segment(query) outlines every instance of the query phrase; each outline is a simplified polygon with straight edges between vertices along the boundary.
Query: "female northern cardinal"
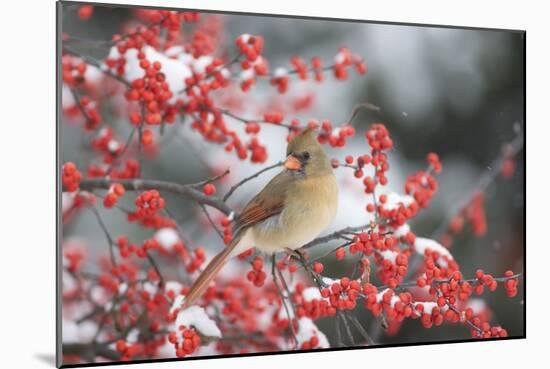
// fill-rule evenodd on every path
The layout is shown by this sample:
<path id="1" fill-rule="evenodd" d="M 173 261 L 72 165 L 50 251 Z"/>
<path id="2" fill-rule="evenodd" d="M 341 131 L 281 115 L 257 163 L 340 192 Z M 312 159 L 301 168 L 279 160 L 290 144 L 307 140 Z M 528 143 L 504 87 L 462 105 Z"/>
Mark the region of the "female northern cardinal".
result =
<path id="1" fill-rule="evenodd" d="M 214 257 L 189 290 L 182 305 L 183 309 L 193 304 L 202 294 L 227 260 L 253 247 L 270 254 L 287 249 L 295 250 L 312 240 L 331 222 L 336 213 L 338 201 L 338 187 L 330 161 L 316 137 L 315 132 L 311 129 L 307 129 L 291 139 L 287 147 L 287 157 L 284 163 L 285 169 L 277 175 L 249 202 L 235 222 L 233 240 L 224 250 Z"/>

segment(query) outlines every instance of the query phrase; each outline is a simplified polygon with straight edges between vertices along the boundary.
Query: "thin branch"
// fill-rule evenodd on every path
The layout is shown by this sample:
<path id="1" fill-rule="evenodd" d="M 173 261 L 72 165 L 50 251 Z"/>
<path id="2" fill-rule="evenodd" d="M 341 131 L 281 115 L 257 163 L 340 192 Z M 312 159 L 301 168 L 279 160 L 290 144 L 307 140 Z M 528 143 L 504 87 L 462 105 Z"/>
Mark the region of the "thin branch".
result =
<path id="1" fill-rule="evenodd" d="M 288 319 L 290 330 L 295 344 L 295 348 L 298 349 L 298 344 L 297 333 L 294 326 L 286 301 L 285 297 L 282 291 L 282 289 L 277 282 L 276 270 L 278 270 L 276 266 L 275 254 L 272 254 L 271 258 L 272 268 L 272 274 L 273 282 L 279 294 L 283 306 Z"/>
<path id="2" fill-rule="evenodd" d="M 218 110 L 222 115 L 225 115 L 234 119 L 242 123 L 257 122 L 257 123 L 270 124 L 276 126 L 284 127 L 288 129 L 289 130 L 297 128 L 300 128 L 284 123 L 276 123 L 268 121 L 261 119 L 248 119 L 237 115 L 233 113 L 228 110 L 222 109 Z"/>
<path id="3" fill-rule="evenodd" d="M 349 325 L 347 320 L 347 316 L 342 310 L 338 310 L 337 314 L 337 318 L 340 317 L 340 318 L 344 324 L 345 329 L 351 346 L 355 346 L 355 340 L 352 333 Z"/>
<path id="4" fill-rule="evenodd" d="M 358 115 L 361 110 L 367 110 L 371 111 L 380 112 L 380 107 L 375 105 L 371 103 L 366 102 L 364 103 L 360 103 L 354 106 L 350 117 L 347 121 L 348 124 L 353 125 L 353 121 L 356 116 Z"/>
<path id="5" fill-rule="evenodd" d="M 366 330 L 361 324 L 356 316 L 355 316 L 350 312 L 346 312 L 348 313 L 348 317 L 363 337 L 369 346 L 370 345 L 374 345 L 375 343 Z"/>
<path id="6" fill-rule="evenodd" d="M 230 173 L 230 168 L 229 168 L 224 171 L 224 172 L 220 174 L 210 178 L 202 181 L 192 185 L 195 187 L 201 187 L 209 183 L 211 183 L 219 180 L 224 177 Z M 225 201 L 225 197 L 223 200 Z"/>
<path id="7" fill-rule="evenodd" d="M 179 91 L 178 90 L 178 94 L 185 93 L 187 93 L 200 82 L 204 82 L 215 75 L 215 74 L 232 65 L 240 61 L 242 54 L 237 54 L 237 55 L 224 64 L 217 67 L 212 71 L 206 74 L 201 80 L 197 81 L 194 83 L 187 86 Z"/>
<path id="8" fill-rule="evenodd" d="M 101 228 L 107 239 L 109 246 L 109 250 L 111 262 L 115 267 L 117 264 L 114 252 L 114 243 L 113 239 L 110 234 L 99 213 L 99 212 L 95 206 L 92 206 L 89 208 L 95 216 Z"/>
<path id="9" fill-rule="evenodd" d="M 199 204 L 203 212 L 211 225 L 215 231 L 223 241 L 224 237 L 223 232 L 218 229 L 215 223 L 210 214 L 206 208 L 203 204 Z"/>
<path id="10" fill-rule="evenodd" d="M 159 278 L 159 287 L 161 288 L 165 285 L 163 276 L 158 265 L 155 260 L 152 256 L 147 250 L 145 253 L 148 260 L 151 265 L 155 271 Z"/>
<path id="11" fill-rule="evenodd" d="M 318 245 L 326 243 L 333 240 L 340 239 L 346 239 L 346 235 L 351 234 L 362 231 L 371 227 L 371 223 L 363 225 L 354 227 L 347 227 L 340 230 L 334 232 L 328 235 L 323 237 L 319 237 L 302 246 L 302 249 L 309 249 Z"/>
<path id="12" fill-rule="evenodd" d="M 284 163 L 280 162 L 277 162 L 279 163 L 274 164 L 263 169 L 243 179 L 231 187 L 230 189 L 223 198 L 223 201 L 227 201 L 230 196 L 241 186 L 245 184 L 247 182 L 255 178 L 256 178 L 265 172 L 280 166 Z"/>
<path id="13" fill-rule="evenodd" d="M 110 166 L 106 172 L 106 176 L 110 175 L 115 165 L 123 156 L 127 151 L 135 134 L 136 130 L 136 127 L 134 126 L 131 131 L 131 132 L 126 140 L 123 148 L 116 156 Z"/>

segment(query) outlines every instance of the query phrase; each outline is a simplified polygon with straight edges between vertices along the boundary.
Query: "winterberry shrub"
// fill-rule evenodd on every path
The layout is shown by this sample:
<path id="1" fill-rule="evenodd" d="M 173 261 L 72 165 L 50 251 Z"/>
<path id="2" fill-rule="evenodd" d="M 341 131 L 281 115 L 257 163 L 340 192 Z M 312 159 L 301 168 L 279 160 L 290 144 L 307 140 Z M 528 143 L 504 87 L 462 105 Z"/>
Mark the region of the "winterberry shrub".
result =
<path id="1" fill-rule="evenodd" d="M 332 89 L 346 88 L 345 81 L 366 76 L 367 62 L 350 48 L 335 46 L 333 59 L 288 55 L 283 66 L 269 61 L 271 45 L 259 34 L 227 35 L 223 16 L 198 12 L 138 9 L 111 40 L 86 40 L 64 33 L 62 52 L 63 124 L 81 131 L 82 156 L 64 159 L 61 170 L 63 227 L 68 229 L 88 213 L 103 238 L 97 247 L 83 237 L 63 237 L 63 314 L 64 362 L 128 360 L 290 350 L 306 350 L 340 346 L 380 344 L 380 334 L 397 335 L 406 323 L 418 331 L 439 326 L 461 326 L 472 339 L 507 337 L 506 327 L 499 326 L 483 296 L 501 291 L 514 300 L 522 286 L 521 270 L 466 271 L 480 267 L 475 260 L 457 260 L 450 247 L 465 231 L 482 238 L 492 224 L 485 211 L 487 187 L 513 177 L 522 139 L 514 139 L 497 155 L 498 176 L 485 177 L 445 223 L 441 235 L 428 237 L 415 231 L 416 222 L 440 195 L 438 175 L 445 171 L 445 160 L 426 146 L 424 166 L 410 170 L 404 181 L 392 180 L 395 146 L 390 125 L 379 122 L 357 125 L 357 111 L 372 108 L 369 104 L 359 104 L 349 119 L 334 123 L 326 119 L 298 120 L 296 112 L 311 107 L 311 96 L 294 94 L 299 83 L 330 84 Z M 211 251 L 232 241 L 232 226 L 240 207 L 228 200 L 237 189 L 281 164 L 265 165 L 281 159 L 266 142 L 264 132 L 268 126 L 285 132 L 287 141 L 306 128 L 313 128 L 331 156 L 335 173 L 362 188 L 354 200 L 370 221 L 356 226 L 352 218 L 347 226 L 313 240 L 294 253 L 266 256 L 249 249 L 220 273 L 196 305 L 184 310 L 181 306 L 191 284 L 212 256 Z M 220 155 L 206 163 L 212 174 L 205 179 L 183 185 L 174 173 L 189 170 L 178 164 L 164 170 L 162 178 L 151 177 L 158 159 L 169 153 L 170 141 L 194 151 L 193 162 L 205 161 L 205 150 L 218 147 Z M 226 166 L 228 157 L 257 168 L 248 176 L 237 177 Z M 284 104 L 260 104 L 259 84 L 266 85 L 275 100 L 287 96 Z M 90 4 L 78 7 L 76 15 L 83 22 L 91 22 L 96 13 Z M 92 57 L 82 45 L 107 49 L 105 58 Z M 202 234 L 216 234 L 213 245 L 202 245 L 196 241 Z M 350 141 L 359 142 L 360 152 L 349 150 Z M 180 127 L 189 134 L 177 142 Z M 134 227 L 131 233 L 121 230 L 122 225 Z M 173 208 L 186 208 L 176 218 Z"/>

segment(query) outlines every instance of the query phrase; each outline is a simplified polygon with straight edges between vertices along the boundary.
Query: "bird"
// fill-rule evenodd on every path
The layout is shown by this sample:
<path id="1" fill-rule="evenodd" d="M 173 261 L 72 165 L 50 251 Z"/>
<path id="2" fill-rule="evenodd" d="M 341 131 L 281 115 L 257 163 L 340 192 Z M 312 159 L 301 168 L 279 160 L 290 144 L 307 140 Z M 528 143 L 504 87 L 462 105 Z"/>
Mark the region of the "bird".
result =
<path id="1" fill-rule="evenodd" d="M 181 305 L 183 309 L 191 306 L 200 298 L 213 279 L 228 260 L 254 247 L 261 252 L 268 254 L 284 251 L 295 251 L 315 238 L 330 224 L 336 215 L 338 204 L 338 184 L 329 158 L 318 141 L 314 128 L 307 128 L 290 139 L 288 145 L 282 171 L 275 175 L 259 193 L 251 199 L 234 222 L 233 231 L 234 236 L 231 242 L 213 258 L 191 286 Z"/>

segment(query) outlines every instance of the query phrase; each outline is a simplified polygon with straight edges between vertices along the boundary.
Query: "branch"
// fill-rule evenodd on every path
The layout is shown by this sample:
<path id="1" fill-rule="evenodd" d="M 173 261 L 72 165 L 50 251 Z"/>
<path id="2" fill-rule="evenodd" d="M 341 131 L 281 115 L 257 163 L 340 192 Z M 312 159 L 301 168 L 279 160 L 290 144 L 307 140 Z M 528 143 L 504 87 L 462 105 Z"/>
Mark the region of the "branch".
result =
<path id="1" fill-rule="evenodd" d="M 218 111 L 223 115 L 225 115 L 234 119 L 239 122 L 244 123 L 255 122 L 265 124 L 269 124 L 273 125 L 288 128 L 286 129 L 291 130 L 300 127 L 295 127 L 289 124 L 283 123 L 276 123 L 268 121 L 266 121 L 263 119 L 248 119 L 237 115 L 233 113 L 228 110 L 222 109 Z"/>
<path id="2" fill-rule="evenodd" d="M 371 223 L 363 225 L 354 227 L 347 227 L 340 230 L 332 233 L 326 236 L 320 237 L 317 238 L 304 245 L 301 249 L 308 249 L 318 245 L 326 243 L 333 240 L 340 239 L 346 239 L 346 234 L 353 234 L 362 231 L 371 227 Z"/>
<path id="3" fill-rule="evenodd" d="M 256 178 L 263 173 L 267 171 L 280 166 L 284 163 L 280 162 L 279 162 L 275 164 L 267 167 L 255 173 L 250 176 L 245 178 L 230 188 L 230 189 L 223 198 L 223 201 L 227 201 L 229 197 L 233 194 L 234 191 L 247 182 L 255 178 Z"/>
<path id="4" fill-rule="evenodd" d="M 107 239 L 109 245 L 109 249 L 110 259 L 113 266 L 116 266 L 117 264 L 114 252 L 114 242 L 112 237 L 107 229 L 107 228 L 100 215 L 99 212 L 95 206 L 90 207 L 90 209 L 95 216 L 101 228 Z"/>
<path id="5" fill-rule="evenodd" d="M 352 113 L 349 119 L 347 120 L 348 124 L 353 125 L 353 121 L 360 111 L 364 109 L 367 110 L 371 111 L 380 112 L 380 107 L 375 105 L 371 103 L 366 102 L 364 103 L 360 103 L 354 106 Z"/>
<path id="6" fill-rule="evenodd" d="M 119 183 L 125 187 L 125 189 L 132 191 L 149 190 L 154 189 L 177 194 L 190 199 L 200 204 L 208 205 L 229 216 L 233 211 L 223 200 L 216 196 L 207 196 L 200 191 L 194 188 L 194 184 L 186 185 L 182 185 L 177 183 L 150 179 L 119 179 L 97 178 L 81 180 L 79 189 L 89 191 L 96 189 L 109 189 L 112 184 Z"/>

